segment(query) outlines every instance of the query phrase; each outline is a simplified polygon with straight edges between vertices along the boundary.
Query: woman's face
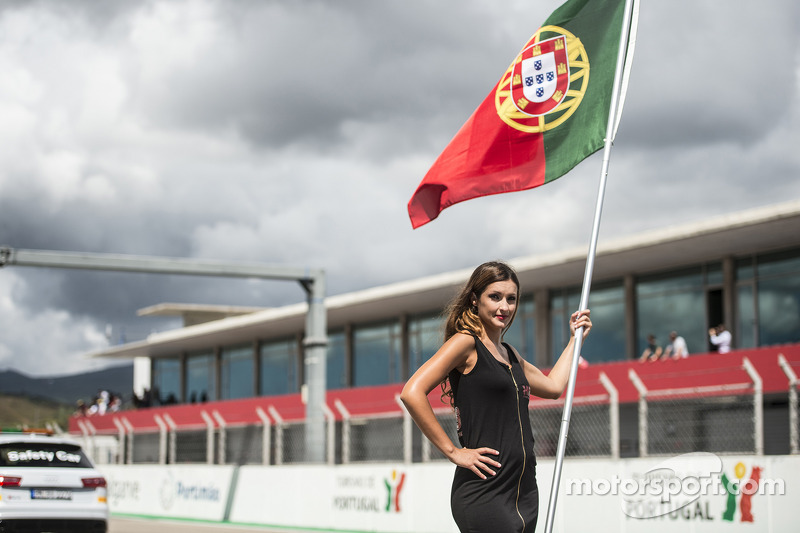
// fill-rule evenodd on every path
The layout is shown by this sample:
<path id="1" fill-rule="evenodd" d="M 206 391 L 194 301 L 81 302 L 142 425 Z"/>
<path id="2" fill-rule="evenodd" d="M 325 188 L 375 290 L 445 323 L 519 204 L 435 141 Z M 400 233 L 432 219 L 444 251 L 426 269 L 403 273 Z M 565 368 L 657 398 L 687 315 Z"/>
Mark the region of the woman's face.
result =
<path id="1" fill-rule="evenodd" d="M 476 305 L 478 310 L 478 316 L 486 329 L 495 329 L 504 330 L 510 323 L 514 316 L 517 306 L 517 297 L 518 287 L 512 280 L 507 280 L 493 283 L 487 286 L 483 293 L 476 299 L 473 299 L 473 305 Z"/>

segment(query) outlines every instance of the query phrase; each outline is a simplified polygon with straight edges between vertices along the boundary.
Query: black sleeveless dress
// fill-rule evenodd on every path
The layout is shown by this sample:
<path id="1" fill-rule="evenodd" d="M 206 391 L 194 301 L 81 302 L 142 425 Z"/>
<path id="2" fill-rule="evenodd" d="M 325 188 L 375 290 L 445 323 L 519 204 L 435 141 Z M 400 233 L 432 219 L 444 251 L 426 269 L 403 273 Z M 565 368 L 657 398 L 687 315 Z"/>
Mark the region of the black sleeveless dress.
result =
<path id="1" fill-rule="evenodd" d="M 530 387 L 520 363 L 510 347 L 505 345 L 511 360 L 511 368 L 494 358 L 481 341 L 476 337 L 477 364 L 467 375 L 454 370 L 449 375 L 455 403 L 460 445 L 469 448 L 489 447 L 499 451 L 499 456 L 490 456 L 501 464 L 495 475 L 483 480 L 467 468 L 457 467 L 452 485 L 451 506 L 454 519 L 462 533 L 534 533 L 538 515 L 538 489 L 536 479 L 536 462 L 533 449 L 534 441 L 528 413 Z"/>

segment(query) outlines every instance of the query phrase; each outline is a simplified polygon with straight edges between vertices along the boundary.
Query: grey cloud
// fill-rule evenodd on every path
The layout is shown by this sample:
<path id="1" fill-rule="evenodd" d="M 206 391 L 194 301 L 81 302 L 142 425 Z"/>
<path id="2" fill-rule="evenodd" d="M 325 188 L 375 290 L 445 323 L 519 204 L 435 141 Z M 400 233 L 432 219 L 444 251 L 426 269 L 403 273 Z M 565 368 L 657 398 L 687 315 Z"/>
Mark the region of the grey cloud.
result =
<path id="1" fill-rule="evenodd" d="M 500 77 L 519 48 L 559 1 L 524 3 L 391 1 L 63 2 L 41 0 L 0 6 L 0 26 L 18 32 L 14 42 L 0 40 L 0 54 L 12 67 L 0 83 L 0 113 L 9 108 L 28 121 L 0 121 L 0 244 L 18 247 L 308 265 L 327 269 L 329 295 L 471 266 L 489 258 L 510 258 L 586 244 L 601 156 L 592 156 L 561 180 L 540 189 L 476 200 L 448 208 L 436 221 L 412 232 L 405 211 L 406 202 L 434 159 Z M 637 52 L 625 111 L 613 153 L 601 236 L 606 238 L 800 197 L 797 121 L 800 117 L 798 81 L 800 7 L 790 0 L 761 3 L 675 0 L 643 3 Z M 68 360 L 95 346 L 107 323 L 130 340 L 144 337 L 150 330 L 174 326 L 173 320 L 135 318 L 136 309 L 164 301 L 275 306 L 304 300 L 303 292 L 294 284 L 201 278 L 16 268 L 0 269 L 0 285 L 11 293 L 11 309 L 0 308 L 7 344 L 0 338 L 0 356 L 12 351 L 12 366 L 42 372 L 22 355 L 35 349 L 36 342 L 23 333 L 50 323 L 52 343 L 69 345 L 70 357 L 53 349 L 52 357 Z M 39 92 L 29 95 L 7 80 L 28 80 Z M 63 168 L 61 152 L 75 158 L 72 173 Z M 32 31 L 45 18 L 53 32 Z"/>
<path id="2" fill-rule="evenodd" d="M 629 135 L 626 140 L 635 144 L 688 146 L 707 143 L 727 142 L 752 143 L 763 137 L 789 112 L 796 89 L 796 65 L 799 43 L 798 22 L 800 18 L 800 4 L 773 0 L 767 3 L 735 2 L 722 3 L 706 0 L 692 3 L 690 9 L 661 9 L 648 5 L 642 6 L 635 61 L 625 110 L 624 127 Z"/>
<path id="3" fill-rule="evenodd" d="M 495 82 L 482 74 L 487 71 L 498 77 L 515 53 L 506 40 L 486 32 L 485 12 L 474 9 L 453 9 L 452 5 L 413 2 L 372 4 L 346 2 L 335 4 L 298 2 L 290 4 L 265 3 L 243 13 L 235 3 L 224 7 L 238 12 L 221 19 L 230 25 L 226 38 L 219 41 L 200 62 L 170 72 L 162 86 L 138 88 L 142 112 L 152 113 L 158 120 L 189 128 L 220 129 L 233 128 L 258 147 L 279 148 L 296 143 L 311 144 L 317 149 L 341 145 L 345 140 L 342 129 L 347 122 L 396 123 L 416 117 L 419 122 L 444 114 L 461 123 L 464 106 L 476 106 Z M 482 35 L 480 46 L 476 46 L 475 34 Z"/>

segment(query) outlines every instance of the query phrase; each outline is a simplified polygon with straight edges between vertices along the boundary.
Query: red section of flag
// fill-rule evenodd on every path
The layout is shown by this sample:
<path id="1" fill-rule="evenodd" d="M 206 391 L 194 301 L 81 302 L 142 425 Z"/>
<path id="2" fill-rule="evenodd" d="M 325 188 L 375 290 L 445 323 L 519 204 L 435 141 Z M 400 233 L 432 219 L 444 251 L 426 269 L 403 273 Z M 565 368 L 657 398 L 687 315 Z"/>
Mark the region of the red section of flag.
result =
<path id="1" fill-rule="evenodd" d="M 506 125 L 498 116 L 495 105 L 495 87 L 459 131 L 434 163 L 408 203 L 408 211 L 412 226 L 416 228 L 436 218 L 442 210 L 456 203 L 478 197 L 533 188 L 543 184 L 545 176 L 545 165 L 543 139 L 542 135 L 521 132 Z"/>

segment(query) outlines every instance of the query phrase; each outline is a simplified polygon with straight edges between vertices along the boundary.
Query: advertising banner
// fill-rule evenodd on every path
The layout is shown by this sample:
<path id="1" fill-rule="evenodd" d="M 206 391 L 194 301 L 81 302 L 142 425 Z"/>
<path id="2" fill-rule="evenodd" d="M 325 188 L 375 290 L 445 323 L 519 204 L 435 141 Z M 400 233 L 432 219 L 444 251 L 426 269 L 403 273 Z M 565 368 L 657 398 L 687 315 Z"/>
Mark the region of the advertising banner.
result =
<path id="1" fill-rule="evenodd" d="M 176 518 L 184 518 L 217 521 L 223 520 L 235 466 L 177 465 L 103 465 L 101 469 L 107 481 L 109 513 Z"/>
<path id="2" fill-rule="evenodd" d="M 800 479 L 800 457 L 772 456 L 728 456 L 696 452 L 671 457 L 643 458 L 615 461 L 595 459 L 573 459 L 565 460 L 554 531 L 576 530 L 615 531 L 635 533 L 670 533 L 677 530 L 691 532 L 780 532 L 793 530 Z M 541 462 L 539 472 L 541 494 L 547 499 L 552 475 L 552 462 Z"/>
<path id="3" fill-rule="evenodd" d="M 351 531 L 405 532 L 410 531 L 457 531 L 452 523 L 449 507 L 449 483 L 454 467 L 446 464 L 428 465 L 405 465 L 401 464 L 377 464 L 329 467 L 299 466 L 241 467 L 234 502 L 229 516 L 232 522 L 319 529 L 332 528 Z M 418 527 L 424 523 L 425 529 Z"/>
<path id="4" fill-rule="evenodd" d="M 450 511 L 450 488 L 455 467 L 445 461 L 430 464 L 376 463 L 358 465 L 208 466 L 123 465 L 102 467 L 108 478 L 109 503 L 112 514 L 172 517 L 303 530 L 390 533 L 457 533 Z M 800 482 L 800 456 L 719 455 L 697 452 L 677 456 L 624 459 L 620 460 L 567 458 L 564 462 L 554 525 L 554 532 L 581 531 L 639 533 L 671 533 L 678 530 L 693 533 L 781 533 L 795 530 Z M 539 527 L 543 527 L 553 470 L 553 460 L 539 460 L 537 467 L 540 505 Z"/>

